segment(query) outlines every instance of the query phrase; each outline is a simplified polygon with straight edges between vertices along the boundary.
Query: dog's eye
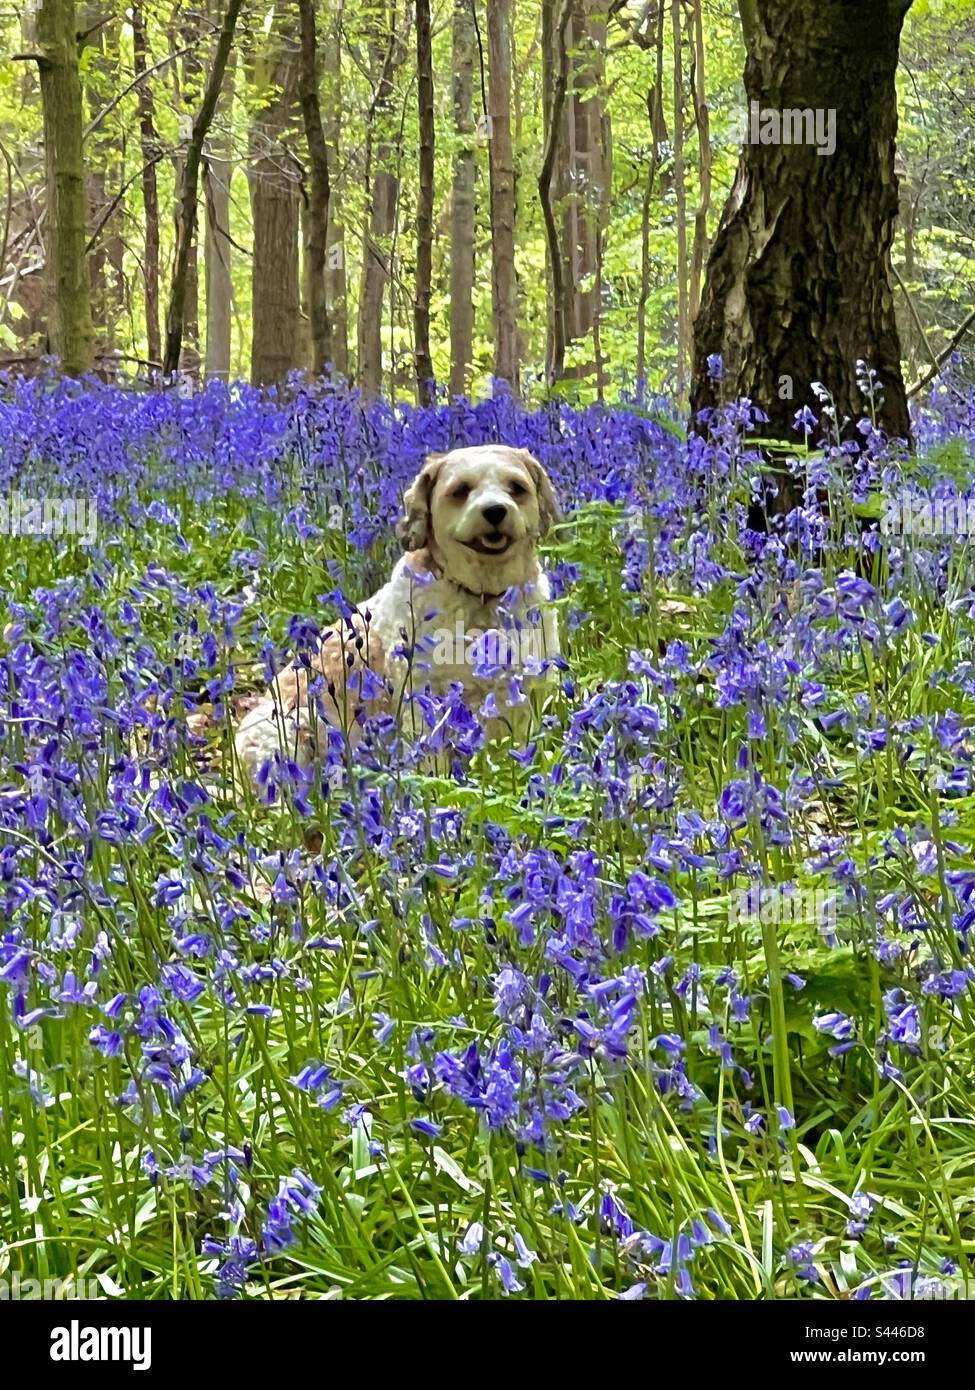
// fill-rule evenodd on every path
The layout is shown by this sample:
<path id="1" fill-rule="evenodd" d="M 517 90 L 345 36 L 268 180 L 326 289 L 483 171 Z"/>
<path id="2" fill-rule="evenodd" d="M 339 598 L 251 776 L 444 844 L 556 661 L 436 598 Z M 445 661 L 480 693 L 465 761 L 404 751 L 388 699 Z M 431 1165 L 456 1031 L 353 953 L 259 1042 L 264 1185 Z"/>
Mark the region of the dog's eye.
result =
<path id="1" fill-rule="evenodd" d="M 454 488 L 450 494 L 452 499 L 460 502 L 465 500 L 469 497 L 471 490 L 470 486 L 465 483 L 461 483 Z"/>
<path id="2" fill-rule="evenodd" d="M 524 497 L 528 492 L 527 486 L 517 481 L 510 482 L 510 491 L 513 497 L 518 498 Z"/>

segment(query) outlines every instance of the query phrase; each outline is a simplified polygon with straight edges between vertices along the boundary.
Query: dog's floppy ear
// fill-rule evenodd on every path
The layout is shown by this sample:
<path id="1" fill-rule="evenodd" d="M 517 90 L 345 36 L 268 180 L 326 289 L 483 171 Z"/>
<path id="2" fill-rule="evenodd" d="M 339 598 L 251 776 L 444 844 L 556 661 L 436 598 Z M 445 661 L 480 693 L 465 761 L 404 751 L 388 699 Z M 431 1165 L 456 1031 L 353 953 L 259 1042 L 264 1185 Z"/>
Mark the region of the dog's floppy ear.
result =
<path id="1" fill-rule="evenodd" d="M 528 469 L 535 485 L 539 509 L 539 534 L 544 535 L 550 527 L 562 519 L 562 513 L 552 484 L 543 466 L 526 448 L 515 451 Z"/>
<path id="2" fill-rule="evenodd" d="M 434 484 L 446 454 L 429 454 L 424 466 L 404 496 L 404 515 L 397 528 L 397 535 L 406 551 L 420 550 L 428 544 L 431 538 L 430 503 Z"/>

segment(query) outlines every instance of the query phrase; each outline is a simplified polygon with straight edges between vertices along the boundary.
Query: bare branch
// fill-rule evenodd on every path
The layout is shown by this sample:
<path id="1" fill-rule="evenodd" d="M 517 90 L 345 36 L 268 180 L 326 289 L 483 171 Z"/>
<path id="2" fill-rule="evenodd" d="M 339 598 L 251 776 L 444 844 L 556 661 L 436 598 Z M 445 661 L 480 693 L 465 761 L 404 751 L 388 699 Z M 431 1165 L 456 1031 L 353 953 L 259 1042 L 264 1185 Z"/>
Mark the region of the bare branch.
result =
<path id="1" fill-rule="evenodd" d="M 933 359 L 932 366 L 924 376 L 908 388 L 908 397 L 912 399 L 916 395 L 935 379 L 967 333 L 975 324 L 975 309 L 973 309 L 955 332 L 946 347 Z"/>

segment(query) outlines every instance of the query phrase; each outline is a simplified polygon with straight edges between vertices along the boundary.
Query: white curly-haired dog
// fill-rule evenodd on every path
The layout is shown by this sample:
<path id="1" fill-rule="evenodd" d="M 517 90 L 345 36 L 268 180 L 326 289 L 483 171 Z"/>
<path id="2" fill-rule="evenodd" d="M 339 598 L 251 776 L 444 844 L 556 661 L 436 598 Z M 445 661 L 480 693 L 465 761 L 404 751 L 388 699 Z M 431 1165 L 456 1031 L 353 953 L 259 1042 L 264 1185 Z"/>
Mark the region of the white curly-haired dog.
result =
<path id="1" fill-rule="evenodd" d="M 430 456 L 405 496 L 405 514 L 397 531 L 407 553 L 397 562 L 388 583 L 327 635 L 309 666 L 293 664 L 279 674 L 264 697 L 243 717 L 234 740 L 238 758 L 253 780 L 277 750 L 306 767 L 325 746 L 329 727 L 341 729 L 355 743 L 363 715 L 397 708 L 405 686 L 442 693 L 460 681 L 468 704 L 494 736 L 504 725 L 512 675 L 536 675 L 543 660 L 558 655 L 558 631 L 548 583 L 536 556 L 537 541 L 560 515 L 553 487 L 541 464 L 526 450 L 488 444 Z"/>

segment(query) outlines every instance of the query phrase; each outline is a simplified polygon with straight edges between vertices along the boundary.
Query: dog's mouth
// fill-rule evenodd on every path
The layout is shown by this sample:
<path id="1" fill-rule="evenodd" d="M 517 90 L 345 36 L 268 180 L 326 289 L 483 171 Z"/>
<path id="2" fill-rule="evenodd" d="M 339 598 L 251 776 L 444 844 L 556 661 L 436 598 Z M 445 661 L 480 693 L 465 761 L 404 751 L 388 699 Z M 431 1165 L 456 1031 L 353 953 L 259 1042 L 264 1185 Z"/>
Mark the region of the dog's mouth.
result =
<path id="1" fill-rule="evenodd" d="M 494 556 L 502 555 L 513 545 L 512 537 L 496 531 L 472 539 L 463 543 L 469 548 L 481 555 Z"/>

